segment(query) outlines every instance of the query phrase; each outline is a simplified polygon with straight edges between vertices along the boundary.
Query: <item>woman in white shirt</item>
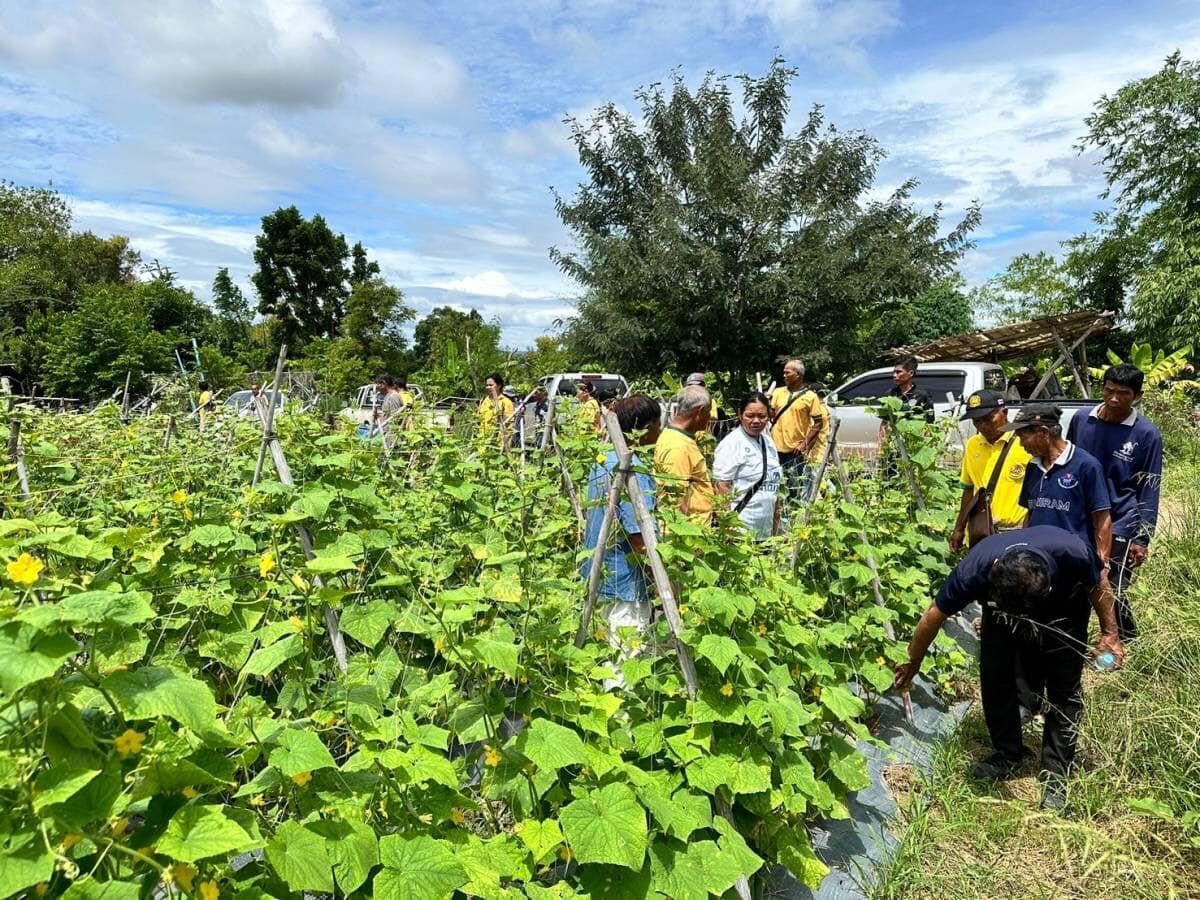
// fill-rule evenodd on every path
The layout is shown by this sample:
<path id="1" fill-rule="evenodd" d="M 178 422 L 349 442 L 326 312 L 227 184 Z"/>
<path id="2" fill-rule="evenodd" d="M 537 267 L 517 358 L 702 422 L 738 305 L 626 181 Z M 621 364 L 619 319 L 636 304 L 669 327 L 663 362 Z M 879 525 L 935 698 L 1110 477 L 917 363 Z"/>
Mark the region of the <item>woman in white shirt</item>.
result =
<path id="1" fill-rule="evenodd" d="M 730 432 L 719 444 L 715 454 L 712 474 L 715 494 L 729 496 L 743 524 L 759 540 L 765 540 L 778 532 L 780 511 L 776 501 L 782 474 L 778 451 L 765 433 L 770 419 L 769 399 L 761 392 L 751 391 L 738 404 L 739 427 Z"/>

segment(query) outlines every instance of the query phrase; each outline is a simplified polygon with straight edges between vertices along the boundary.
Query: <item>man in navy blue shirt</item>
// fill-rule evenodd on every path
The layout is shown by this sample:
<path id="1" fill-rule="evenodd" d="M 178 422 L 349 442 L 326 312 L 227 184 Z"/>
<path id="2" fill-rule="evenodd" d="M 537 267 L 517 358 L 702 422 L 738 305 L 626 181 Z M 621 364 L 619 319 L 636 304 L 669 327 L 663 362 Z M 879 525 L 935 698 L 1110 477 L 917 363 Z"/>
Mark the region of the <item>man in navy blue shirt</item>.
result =
<path id="1" fill-rule="evenodd" d="M 1045 677 L 1047 704 L 1040 762 L 1044 807 L 1057 810 L 1065 803 L 1065 779 L 1074 762 L 1077 728 L 1083 708 L 1081 678 L 1087 647 L 1089 604 L 1099 618 L 1101 635 L 1095 652 L 1112 652 L 1119 667 L 1124 658 L 1110 591 L 1101 586 L 1101 568 L 1093 551 L 1081 538 L 1057 527 L 1041 525 L 993 535 L 979 542 L 957 565 L 919 621 L 909 647 L 909 662 L 897 666 L 894 689 L 906 688 L 918 672 L 927 651 L 945 621 L 978 599 L 983 603 L 980 651 L 981 694 L 985 720 L 995 753 L 972 767 L 974 777 L 1000 781 L 1014 776 L 1028 752 L 1023 745 L 1017 687 L 1017 666 L 1034 658 Z"/>
<path id="2" fill-rule="evenodd" d="M 1112 525 L 1108 492 L 1102 467 L 1091 454 L 1062 437 L 1061 410 L 1057 405 L 1046 403 L 1027 404 L 1002 431 L 1015 431 L 1023 447 L 1034 459 L 1027 465 L 1019 504 L 1028 510 L 1027 526 L 1054 525 L 1077 535 L 1095 550 L 1103 569 L 1107 571 Z"/>
<path id="3" fill-rule="evenodd" d="M 1154 424 L 1134 410 L 1134 404 L 1141 399 L 1144 377 L 1141 370 L 1130 363 L 1109 367 L 1104 376 L 1103 387 L 1104 402 L 1084 415 L 1083 410 L 1071 420 L 1067 438 L 1097 458 L 1104 470 L 1112 507 L 1112 535 L 1110 549 L 1110 577 L 1116 598 L 1118 620 L 1122 641 L 1136 638 L 1137 628 L 1126 596 L 1133 570 L 1145 560 L 1157 522 L 1161 483 L 1163 444 L 1160 432 Z"/>

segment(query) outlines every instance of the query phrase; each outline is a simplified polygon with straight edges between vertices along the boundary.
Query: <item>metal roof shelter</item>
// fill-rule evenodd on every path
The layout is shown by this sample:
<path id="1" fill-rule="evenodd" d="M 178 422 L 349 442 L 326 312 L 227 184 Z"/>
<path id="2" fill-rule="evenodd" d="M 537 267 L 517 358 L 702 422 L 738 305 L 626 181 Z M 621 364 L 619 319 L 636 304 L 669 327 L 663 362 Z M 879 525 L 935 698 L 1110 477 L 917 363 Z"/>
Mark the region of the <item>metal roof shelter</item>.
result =
<path id="1" fill-rule="evenodd" d="M 1105 333 L 1115 326 L 1115 314 L 1109 311 L 1087 310 L 1053 316 L 1038 318 L 941 338 L 923 344 L 894 348 L 885 354 L 892 358 L 910 354 L 923 362 L 948 361 L 974 361 L 993 362 L 1041 353 L 1050 350 L 1058 350 L 1058 356 L 1032 394 L 1036 398 L 1044 389 L 1056 369 L 1063 364 L 1067 364 L 1086 397 L 1090 396 L 1091 388 L 1086 355 L 1086 339 L 1092 336 Z M 1080 358 L 1078 366 L 1073 356 L 1078 348 Z"/>

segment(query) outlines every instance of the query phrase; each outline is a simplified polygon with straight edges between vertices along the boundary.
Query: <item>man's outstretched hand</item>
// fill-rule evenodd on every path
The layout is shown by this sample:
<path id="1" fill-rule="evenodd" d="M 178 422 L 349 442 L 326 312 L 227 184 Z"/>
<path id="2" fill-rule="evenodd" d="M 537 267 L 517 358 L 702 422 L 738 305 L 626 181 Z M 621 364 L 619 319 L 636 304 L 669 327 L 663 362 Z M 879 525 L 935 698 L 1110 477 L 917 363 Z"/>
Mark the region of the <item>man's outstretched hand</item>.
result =
<path id="1" fill-rule="evenodd" d="M 1102 633 L 1097 643 L 1095 654 L 1097 657 L 1106 652 L 1111 652 L 1116 660 L 1113 669 L 1120 669 L 1123 664 L 1125 652 L 1123 644 L 1118 634 L 1112 633 Z"/>
<path id="2" fill-rule="evenodd" d="M 903 690 L 909 687 L 912 681 L 920 670 L 920 663 L 910 662 L 898 664 L 895 668 L 895 678 L 892 687 L 893 690 Z"/>

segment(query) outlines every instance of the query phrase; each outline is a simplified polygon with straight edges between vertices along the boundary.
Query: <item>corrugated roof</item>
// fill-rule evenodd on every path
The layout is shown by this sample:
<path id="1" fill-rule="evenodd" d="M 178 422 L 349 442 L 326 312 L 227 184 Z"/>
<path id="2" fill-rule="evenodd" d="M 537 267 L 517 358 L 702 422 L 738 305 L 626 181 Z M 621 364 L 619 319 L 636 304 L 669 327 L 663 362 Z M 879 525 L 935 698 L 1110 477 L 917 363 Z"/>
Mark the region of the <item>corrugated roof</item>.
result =
<path id="1" fill-rule="evenodd" d="M 966 361 L 992 361 L 1019 357 L 1050 350 L 1059 351 L 1059 345 L 1055 335 L 1067 346 L 1086 333 L 1090 336 L 1101 334 L 1111 329 L 1116 321 L 1113 313 L 1088 310 L 1028 320 L 941 338 L 923 344 L 894 348 L 885 355 L 892 357 L 911 355 L 923 362 L 959 360 Z"/>

